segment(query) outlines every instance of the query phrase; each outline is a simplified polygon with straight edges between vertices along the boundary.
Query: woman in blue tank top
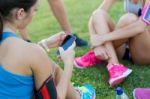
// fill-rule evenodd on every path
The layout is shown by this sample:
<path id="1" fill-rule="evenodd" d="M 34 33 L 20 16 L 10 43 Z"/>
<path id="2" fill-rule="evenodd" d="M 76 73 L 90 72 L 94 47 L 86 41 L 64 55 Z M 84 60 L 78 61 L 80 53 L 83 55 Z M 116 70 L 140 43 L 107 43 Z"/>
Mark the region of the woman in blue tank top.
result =
<path id="1" fill-rule="evenodd" d="M 46 53 L 43 49 L 43 48 L 36 44 L 29 43 L 16 36 L 17 29 L 21 29 L 27 26 L 31 21 L 38 6 L 38 0 L 0 0 L 0 99 L 30 99 L 35 95 L 37 99 L 66 99 L 64 98 L 72 99 L 74 98 L 79 99 L 83 97 L 81 96 L 85 94 L 87 95 L 91 95 L 90 89 L 93 93 L 94 92 L 90 86 L 87 86 L 83 89 L 89 90 L 85 92 L 87 93 L 82 93 L 81 94 L 82 90 L 79 92 L 73 88 L 70 82 L 70 81 L 72 74 L 74 54 L 74 51 L 75 43 L 72 44 L 68 50 L 64 51 L 65 50 L 60 50 L 60 56 L 64 63 L 64 70 L 63 70 L 54 62 L 50 59 L 48 57 Z M 57 47 L 61 44 L 63 39 L 64 41 L 64 37 L 63 33 L 59 33 L 49 38 L 49 43 L 52 45 L 48 48 Z M 91 94 L 95 95 L 94 93 Z M 95 98 L 90 98 L 93 99 Z"/>

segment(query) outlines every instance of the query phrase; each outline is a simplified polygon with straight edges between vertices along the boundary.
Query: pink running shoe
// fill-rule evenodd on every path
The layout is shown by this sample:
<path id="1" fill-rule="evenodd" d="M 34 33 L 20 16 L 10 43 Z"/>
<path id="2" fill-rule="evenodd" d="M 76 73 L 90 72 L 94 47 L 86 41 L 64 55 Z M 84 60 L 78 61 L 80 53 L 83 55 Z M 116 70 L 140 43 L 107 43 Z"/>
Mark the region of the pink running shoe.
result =
<path id="1" fill-rule="evenodd" d="M 149 99 L 150 97 L 150 88 L 137 88 L 135 89 L 134 89 L 133 93 L 134 99 Z"/>
<path id="2" fill-rule="evenodd" d="M 110 86 L 113 87 L 121 83 L 132 71 L 133 70 L 129 69 L 121 64 L 108 64 L 107 66 L 107 70 L 108 68 L 110 78 L 109 81 Z"/>
<path id="3" fill-rule="evenodd" d="M 100 59 L 96 58 L 94 51 L 89 51 L 89 52 L 82 56 L 77 58 L 75 58 L 74 63 L 74 65 L 78 68 L 87 68 L 97 64 L 103 63 L 102 62 Z"/>

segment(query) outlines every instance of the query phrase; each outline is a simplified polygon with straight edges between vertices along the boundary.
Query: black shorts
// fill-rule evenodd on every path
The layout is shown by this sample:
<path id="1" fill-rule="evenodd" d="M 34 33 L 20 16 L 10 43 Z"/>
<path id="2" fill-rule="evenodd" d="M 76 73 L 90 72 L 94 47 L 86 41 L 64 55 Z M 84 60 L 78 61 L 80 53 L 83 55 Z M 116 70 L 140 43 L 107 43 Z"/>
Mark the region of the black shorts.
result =
<path id="1" fill-rule="evenodd" d="M 124 55 L 122 59 L 125 60 L 126 60 L 133 63 L 132 58 L 130 53 L 129 48 L 126 47 Z"/>

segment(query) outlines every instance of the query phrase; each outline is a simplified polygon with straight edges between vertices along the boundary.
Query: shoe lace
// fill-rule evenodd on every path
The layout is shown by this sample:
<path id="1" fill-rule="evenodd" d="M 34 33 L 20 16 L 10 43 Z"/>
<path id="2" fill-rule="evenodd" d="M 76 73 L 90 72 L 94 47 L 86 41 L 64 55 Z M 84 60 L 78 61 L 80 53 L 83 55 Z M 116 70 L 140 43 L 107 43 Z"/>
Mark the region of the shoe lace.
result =
<path id="1" fill-rule="evenodd" d="M 94 52 L 90 52 L 86 54 L 82 57 L 82 59 L 83 61 L 91 63 L 96 63 L 95 57 L 93 53 Z"/>
<path id="2" fill-rule="evenodd" d="M 122 75 L 125 70 L 122 68 L 123 66 L 119 64 L 112 64 L 113 66 L 109 71 L 110 78 L 111 77 L 115 78 L 113 77 L 117 77 L 121 75 Z"/>

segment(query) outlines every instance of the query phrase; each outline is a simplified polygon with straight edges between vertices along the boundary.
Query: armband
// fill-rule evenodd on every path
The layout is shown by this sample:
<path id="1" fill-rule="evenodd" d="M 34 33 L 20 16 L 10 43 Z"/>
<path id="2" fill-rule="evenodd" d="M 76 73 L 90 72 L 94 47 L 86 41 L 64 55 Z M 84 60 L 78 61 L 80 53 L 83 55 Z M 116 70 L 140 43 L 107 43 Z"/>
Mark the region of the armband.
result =
<path id="1" fill-rule="evenodd" d="M 38 99 L 58 99 L 57 93 L 54 82 L 52 76 L 49 76 L 47 80 L 46 80 L 38 91 L 35 91 L 35 98 Z"/>
<path id="2" fill-rule="evenodd" d="M 148 25 L 150 25 L 150 4 L 149 4 L 145 6 L 144 7 L 142 10 L 141 17 L 144 22 Z"/>

